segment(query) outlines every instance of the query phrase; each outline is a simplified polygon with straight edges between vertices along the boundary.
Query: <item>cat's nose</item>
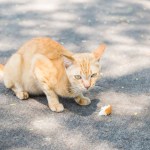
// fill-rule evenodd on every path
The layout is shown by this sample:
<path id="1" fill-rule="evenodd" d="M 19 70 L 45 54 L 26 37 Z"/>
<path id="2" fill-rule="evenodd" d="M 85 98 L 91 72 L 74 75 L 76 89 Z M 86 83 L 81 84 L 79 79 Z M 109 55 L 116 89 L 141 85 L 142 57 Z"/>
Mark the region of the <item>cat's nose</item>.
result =
<path id="1" fill-rule="evenodd" d="M 90 85 L 86 86 L 83 86 L 88 90 L 90 87 Z"/>
<path id="2" fill-rule="evenodd" d="M 83 83 L 84 87 L 88 90 L 90 88 L 91 84 L 88 80 L 84 80 Z"/>
<path id="3" fill-rule="evenodd" d="M 84 82 L 84 87 L 88 90 L 90 87 L 90 83 L 86 82 Z"/>

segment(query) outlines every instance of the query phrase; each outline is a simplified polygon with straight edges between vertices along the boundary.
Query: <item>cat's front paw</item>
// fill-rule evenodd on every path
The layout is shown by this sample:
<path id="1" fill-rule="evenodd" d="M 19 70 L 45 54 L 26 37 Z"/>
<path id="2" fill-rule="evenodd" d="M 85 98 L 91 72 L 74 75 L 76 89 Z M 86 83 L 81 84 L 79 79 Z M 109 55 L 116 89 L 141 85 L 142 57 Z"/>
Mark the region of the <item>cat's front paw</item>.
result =
<path id="1" fill-rule="evenodd" d="M 80 105 L 88 105 L 92 102 L 91 101 L 88 97 L 79 97 L 81 96 L 75 98 L 76 103 L 78 103 Z"/>
<path id="2" fill-rule="evenodd" d="M 64 106 L 60 103 L 56 104 L 49 104 L 49 107 L 52 111 L 57 112 L 62 112 L 64 110 Z"/>
<path id="3" fill-rule="evenodd" d="M 29 98 L 29 94 L 26 92 L 17 92 L 16 95 L 19 99 L 24 100 L 28 99 Z"/>

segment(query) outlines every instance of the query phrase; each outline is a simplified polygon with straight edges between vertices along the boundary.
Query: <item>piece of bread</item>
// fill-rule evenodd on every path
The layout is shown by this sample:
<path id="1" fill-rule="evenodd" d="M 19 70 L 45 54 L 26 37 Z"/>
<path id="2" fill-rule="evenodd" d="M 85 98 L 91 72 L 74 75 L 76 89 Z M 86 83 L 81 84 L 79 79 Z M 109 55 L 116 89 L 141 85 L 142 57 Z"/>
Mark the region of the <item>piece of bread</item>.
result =
<path id="1" fill-rule="evenodd" d="M 99 115 L 105 115 L 106 116 L 111 114 L 112 110 L 112 106 L 110 105 L 105 106 L 101 107 L 101 109 L 99 113 Z"/>

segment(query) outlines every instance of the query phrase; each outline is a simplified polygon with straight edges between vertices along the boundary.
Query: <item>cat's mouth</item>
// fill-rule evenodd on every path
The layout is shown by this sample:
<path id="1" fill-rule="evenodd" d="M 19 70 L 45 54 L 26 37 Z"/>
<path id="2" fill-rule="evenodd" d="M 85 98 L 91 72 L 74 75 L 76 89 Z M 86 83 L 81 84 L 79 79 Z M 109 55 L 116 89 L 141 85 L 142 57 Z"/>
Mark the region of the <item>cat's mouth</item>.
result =
<path id="1" fill-rule="evenodd" d="M 84 92 L 87 92 L 91 90 L 93 87 L 91 86 L 87 88 L 87 87 L 82 88 L 83 93 Z"/>

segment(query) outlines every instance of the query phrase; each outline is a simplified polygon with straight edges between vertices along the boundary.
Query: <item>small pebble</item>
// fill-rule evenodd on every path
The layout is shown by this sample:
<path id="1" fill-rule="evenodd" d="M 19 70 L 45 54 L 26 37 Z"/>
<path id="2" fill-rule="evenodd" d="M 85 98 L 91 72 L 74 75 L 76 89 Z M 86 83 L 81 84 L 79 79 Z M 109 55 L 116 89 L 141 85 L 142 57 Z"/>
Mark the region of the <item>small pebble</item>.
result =
<path id="1" fill-rule="evenodd" d="M 14 106 L 17 104 L 13 103 L 9 105 Z"/>
<path id="2" fill-rule="evenodd" d="M 134 115 L 137 115 L 137 112 L 135 112 Z"/>

